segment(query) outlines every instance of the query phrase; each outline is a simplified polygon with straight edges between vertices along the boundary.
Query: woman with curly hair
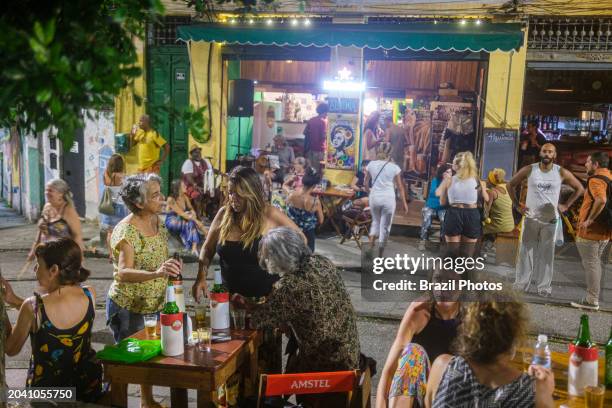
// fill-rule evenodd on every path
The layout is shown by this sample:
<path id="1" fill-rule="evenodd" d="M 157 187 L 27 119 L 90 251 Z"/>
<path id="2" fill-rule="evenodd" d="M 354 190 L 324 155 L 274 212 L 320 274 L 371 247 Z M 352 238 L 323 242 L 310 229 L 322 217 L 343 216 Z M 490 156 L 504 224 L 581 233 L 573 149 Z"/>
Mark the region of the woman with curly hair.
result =
<path id="1" fill-rule="evenodd" d="M 426 407 L 440 408 L 445 407 L 498 407 L 502 408 L 553 407 L 554 375 L 550 369 L 541 366 L 531 365 L 528 373 L 522 372 L 511 363 L 519 344 L 523 341 L 528 322 L 526 306 L 507 294 L 490 295 L 485 301 L 465 303 L 463 307 L 463 318 L 455 344 L 455 356 L 444 354 L 437 358 L 432 367 L 427 386 Z"/>

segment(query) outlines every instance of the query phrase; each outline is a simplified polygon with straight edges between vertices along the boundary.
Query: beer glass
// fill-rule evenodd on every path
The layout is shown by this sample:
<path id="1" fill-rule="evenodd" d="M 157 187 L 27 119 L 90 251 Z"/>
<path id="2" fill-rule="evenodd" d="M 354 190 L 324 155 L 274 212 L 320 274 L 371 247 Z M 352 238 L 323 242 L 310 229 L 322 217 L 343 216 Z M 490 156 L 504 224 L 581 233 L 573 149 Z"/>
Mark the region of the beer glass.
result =
<path id="1" fill-rule="evenodd" d="M 603 408 L 604 406 L 605 389 L 603 385 L 598 385 L 594 386 L 587 386 L 584 388 L 585 408 Z"/>
<path id="2" fill-rule="evenodd" d="M 197 329 L 198 341 L 198 350 L 203 351 L 210 352 L 211 348 L 212 340 L 212 329 L 209 327 L 200 327 Z"/>
<path id="3" fill-rule="evenodd" d="M 194 303 L 195 314 L 196 328 L 205 327 L 206 325 L 206 313 L 207 305 L 202 303 L 196 303 L 198 302 Z"/>
<path id="4" fill-rule="evenodd" d="M 156 333 L 157 325 L 157 314 L 146 314 L 143 316 L 144 320 L 145 331 L 147 338 L 151 339 L 155 339 L 157 337 Z"/>
<path id="5" fill-rule="evenodd" d="M 240 330 L 244 330 L 245 328 L 245 323 L 246 311 L 243 309 L 237 309 L 233 308 L 231 312 L 232 318 L 233 319 L 234 329 Z"/>

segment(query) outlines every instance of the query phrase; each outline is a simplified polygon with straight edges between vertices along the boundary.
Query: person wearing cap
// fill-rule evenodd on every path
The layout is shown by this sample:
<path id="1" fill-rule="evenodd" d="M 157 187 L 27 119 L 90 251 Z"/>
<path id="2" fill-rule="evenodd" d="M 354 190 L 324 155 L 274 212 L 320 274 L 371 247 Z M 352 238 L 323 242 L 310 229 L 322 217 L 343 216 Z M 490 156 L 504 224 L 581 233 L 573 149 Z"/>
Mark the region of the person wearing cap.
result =
<path id="1" fill-rule="evenodd" d="M 204 177 L 205 173 L 211 166 L 207 161 L 202 158 L 201 153 L 201 148 L 197 145 L 193 145 L 189 151 L 190 156 L 183 164 L 181 168 L 182 179 L 185 186 L 187 196 L 191 201 L 195 209 L 198 216 L 202 216 L 204 191 Z"/>
<path id="2" fill-rule="evenodd" d="M 487 182 L 487 187 L 488 199 L 485 206 L 485 213 L 489 214 L 485 221 L 483 231 L 484 235 L 491 234 L 506 233 L 514 230 L 515 226 L 512 211 L 512 202 L 506 188 L 506 183 L 505 179 L 506 171 L 500 168 L 495 168 L 488 173 Z"/>

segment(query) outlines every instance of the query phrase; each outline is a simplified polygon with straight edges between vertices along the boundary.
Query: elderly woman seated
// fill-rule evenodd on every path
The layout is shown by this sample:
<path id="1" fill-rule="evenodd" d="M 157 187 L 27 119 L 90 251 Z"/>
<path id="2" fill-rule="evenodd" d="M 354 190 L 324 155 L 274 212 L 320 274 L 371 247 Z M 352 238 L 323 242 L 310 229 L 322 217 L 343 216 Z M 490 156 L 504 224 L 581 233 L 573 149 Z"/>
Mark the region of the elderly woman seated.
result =
<path id="1" fill-rule="evenodd" d="M 285 372 L 295 372 L 339 371 L 358 368 L 360 352 L 355 313 L 348 294 L 338 270 L 330 260 L 318 255 L 312 255 L 301 234 L 293 229 L 282 227 L 271 230 L 261 239 L 259 253 L 260 264 L 270 272 L 280 275 L 280 279 L 275 284 L 273 290 L 264 303 L 253 310 L 252 320 L 258 328 L 267 327 L 280 327 L 291 338 L 286 350 L 289 355 Z"/>

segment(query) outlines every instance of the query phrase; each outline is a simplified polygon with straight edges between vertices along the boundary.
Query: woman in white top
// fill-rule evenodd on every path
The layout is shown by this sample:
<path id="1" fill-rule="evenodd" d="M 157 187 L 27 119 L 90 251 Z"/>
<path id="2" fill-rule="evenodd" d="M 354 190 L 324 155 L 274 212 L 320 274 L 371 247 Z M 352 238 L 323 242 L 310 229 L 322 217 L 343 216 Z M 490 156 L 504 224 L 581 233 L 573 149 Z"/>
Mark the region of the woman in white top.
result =
<path id="1" fill-rule="evenodd" d="M 379 256 L 382 256 L 387 239 L 389 235 L 396 205 L 396 200 L 395 187 L 399 190 L 405 213 L 409 211 L 404 186 L 401 177 L 401 170 L 397 164 L 393 163 L 390 157 L 392 147 L 390 143 L 386 142 L 381 142 L 376 149 L 376 160 L 370 162 L 366 169 L 366 179 L 364 184 L 369 191 L 369 203 L 372 217 L 372 221 L 369 238 L 371 247 L 373 249 L 377 236 L 379 240 Z"/>
<path id="2" fill-rule="evenodd" d="M 452 168 L 455 175 L 444 174 L 444 179 L 436 191 L 436 196 L 440 197 L 440 201 L 443 206 L 449 205 L 444 222 L 445 239 L 447 243 L 476 243 L 482 233 L 482 222 L 478 204 L 479 193 L 483 196 L 485 203 L 488 199 L 485 182 L 479 180 L 477 167 L 472 152 L 460 152 L 455 157 L 452 164 Z"/>
<path id="3" fill-rule="evenodd" d="M 380 112 L 374 111 L 369 116 L 364 125 L 364 141 L 363 145 L 364 159 L 369 160 L 375 160 L 376 158 L 378 146 L 384 141 L 384 135 L 379 125 L 380 116 Z"/>
<path id="4" fill-rule="evenodd" d="M 128 210 L 119 194 L 125 175 L 125 164 L 123 158 L 120 154 L 113 154 L 109 159 L 104 175 L 104 182 L 105 188 L 109 189 L 111 193 L 114 211 L 113 215 L 100 214 L 100 221 L 101 229 L 107 232 L 106 242 L 109 253 L 109 259 L 112 263 L 112 253 L 110 245 L 110 238 L 114 228 L 121 220 L 129 214 Z"/>

